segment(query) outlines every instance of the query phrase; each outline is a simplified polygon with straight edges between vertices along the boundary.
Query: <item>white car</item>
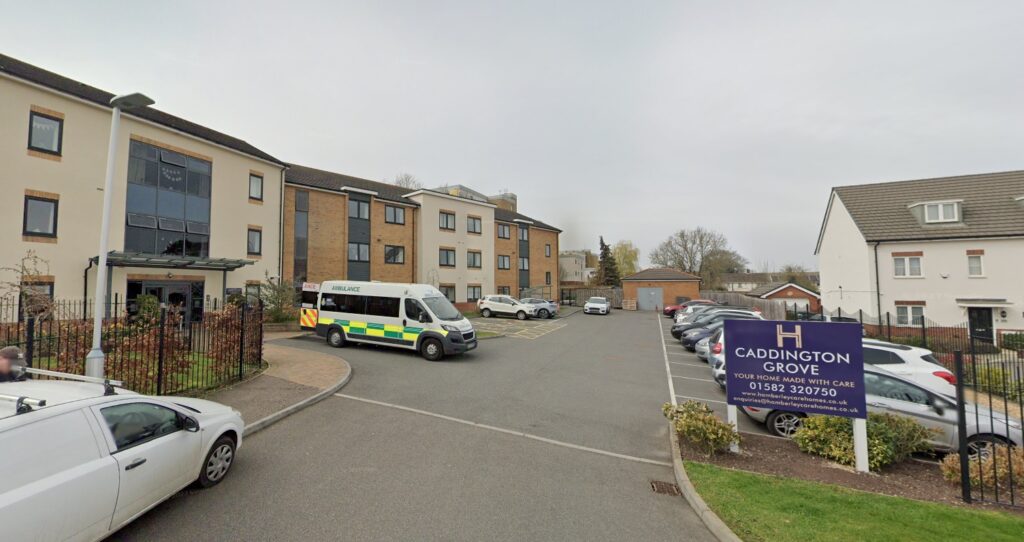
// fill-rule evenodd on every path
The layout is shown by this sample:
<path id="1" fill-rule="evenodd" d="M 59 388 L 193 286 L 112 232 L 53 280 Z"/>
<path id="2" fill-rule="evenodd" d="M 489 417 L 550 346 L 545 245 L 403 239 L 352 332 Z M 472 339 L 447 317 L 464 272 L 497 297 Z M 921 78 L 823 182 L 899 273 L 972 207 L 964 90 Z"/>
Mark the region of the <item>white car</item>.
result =
<path id="1" fill-rule="evenodd" d="M 207 400 L 179 397 L 152 397 L 99 384 L 102 380 L 65 374 L 74 381 L 38 380 L 0 383 L 0 522 L 3 540 L 91 541 L 103 539 L 189 485 L 209 487 L 225 479 L 241 444 L 244 425 L 238 410 Z"/>
<path id="2" fill-rule="evenodd" d="M 536 317 L 543 319 L 553 318 L 558 314 L 559 308 L 557 303 L 539 298 L 524 298 L 519 300 L 522 304 L 533 307 L 535 310 Z"/>
<path id="3" fill-rule="evenodd" d="M 606 315 L 611 312 L 611 304 L 607 298 L 601 297 L 590 297 L 584 305 L 584 314 L 597 314 Z"/>
<path id="4" fill-rule="evenodd" d="M 537 307 L 519 301 L 509 296 L 503 295 L 487 295 L 477 301 L 477 306 L 482 317 L 487 318 L 500 315 L 513 316 L 520 320 L 524 320 L 536 316 Z"/>
<path id="5" fill-rule="evenodd" d="M 876 340 L 866 339 L 862 341 L 864 362 L 868 364 L 883 368 L 888 371 L 908 379 L 935 392 L 946 395 L 955 396 L 956 392 L 955 384 L 956 380 L 953 373 L 938 363 L 932 352 L 926 349 Z"/>

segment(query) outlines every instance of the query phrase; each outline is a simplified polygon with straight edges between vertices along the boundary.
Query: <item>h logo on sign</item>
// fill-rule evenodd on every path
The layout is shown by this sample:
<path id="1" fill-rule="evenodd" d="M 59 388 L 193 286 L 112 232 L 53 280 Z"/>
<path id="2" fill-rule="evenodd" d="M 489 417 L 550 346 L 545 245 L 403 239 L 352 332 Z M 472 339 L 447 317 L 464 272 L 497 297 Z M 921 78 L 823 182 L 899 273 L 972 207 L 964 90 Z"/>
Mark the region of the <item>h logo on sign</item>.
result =
<path id="1" fill-rule="evenodd" d="M 794 339 L 796 347 L 802 349 L 802 331 L 800 325 L 794 325 L 794 331 L 790 332 L 783 331 L 783 324 L 777 324 L 777 345 L 779 348 L 783 348 L 785 339 Z"/>

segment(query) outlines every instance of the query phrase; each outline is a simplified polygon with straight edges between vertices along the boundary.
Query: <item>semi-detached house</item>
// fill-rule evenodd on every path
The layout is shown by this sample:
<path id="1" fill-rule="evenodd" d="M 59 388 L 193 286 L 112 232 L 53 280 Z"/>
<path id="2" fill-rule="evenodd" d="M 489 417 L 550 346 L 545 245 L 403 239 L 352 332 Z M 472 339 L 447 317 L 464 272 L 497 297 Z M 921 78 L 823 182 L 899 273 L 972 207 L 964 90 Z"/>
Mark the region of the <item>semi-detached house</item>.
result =
<path id="1" fill-rule="evenodd" d="M 840 187 L 832 189 L 816 248 L 821 274 L 821 301 L 827 311 L 889 316 L 892 325 L 920 325 L 923 318 L 941 325 L 957 325 L 967 322 L 976 337 L 998 341 L 1001 332 L 1024 330 L 1024 185 L 1024 171 L 1019 171 Z"/>

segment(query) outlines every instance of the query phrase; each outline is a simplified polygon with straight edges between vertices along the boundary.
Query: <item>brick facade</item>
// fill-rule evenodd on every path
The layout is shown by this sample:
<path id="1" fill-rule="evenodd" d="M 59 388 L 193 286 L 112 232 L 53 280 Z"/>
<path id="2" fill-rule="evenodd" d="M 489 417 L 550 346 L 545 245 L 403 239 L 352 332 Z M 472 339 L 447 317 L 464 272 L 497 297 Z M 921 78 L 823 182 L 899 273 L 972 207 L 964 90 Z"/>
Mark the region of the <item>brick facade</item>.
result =
<path id="1" fill-rule="evenodd" d="M 315 190 L 304 190 L 309 193 L 308 252 L 307 281 L 314 282 L 342 279 L 346 278 L 347 256 L 347 196 Z M 294 276 L 294 237 L 295 215 L 295 191 L 304 189 L 286 184 L 285 191 L 284 208 L 282 277 L 286 280 L 292 280 Z"/>
<path id="2" fill-rule="evenodd" d="M 371 204 L 371 252 L 370 271 L 371 279 L 386 282 L 410 283 L 415 282 L 415 256 L 414 235 L 417 213 L 414 207 L 391 204 L 375 198 Z M 385 249 L 387 245 L 402 246 L 405 250 L 405 264 L 400 264 L 385 263 Z M 388 204 L 405 210 L 405 225 L 387 223 L 385 219 L 385 209 Z"/>
<path id="3" fill-rule="evenodd" d="M 623 299 L 632 300 L 638 300 L 637 294 L 639 288 L 662 288 L 663 299 L 659 308 L 677 303 L 677 297 L 686 297 L 692 299 L 696 299 L 700 298 L 700 282 L 696 280 L 692 281 L 623 281 Z"/>
<path id="4" fill-rule="evenodd" d="M 788 286 L 766 297 L 766 299 L 780 299 L 791 302 L 801 299 L 807 299 L 810 312 L 819 312 L 821 307 L 819 298 L 792 286 Z M 912 303 L 924 305 L 924 301 L 914 302 Z M 896 301 L 896 305 L 900 305 L 900 301 Z"/>
<path id="5" fill-rule="evenodd" d="M 545 295 L 553 300 L 558 298 L 558 232 L 531 227 L 530 232 L 530 288 L 544 288 L 549 292 Z M 550 273 L 550 284 L 546 284 L 546 273 Z M 550 244 L 550 252 L 546 252 L 545 246 Z"/>
<path id="6" fill-rule="evenodd" d="M 518 229 L 516 225 L 510 223 L 496 222 L 495 233 L 495 255 L 493 264 L 495 267 L 495 292 L 484 292 L 484 295 L 496 293 L 499 287 L 506 286 L 510 288 L 509 294 L 514 296 L 518 294 Z M 507 224 L 510 228 L 510 239 L 497 238 L 497 224 Z M 497 269 L 497 257 L 500 255 L 506 255 L 510 257 L 510 269 L 506 270 Z"/>

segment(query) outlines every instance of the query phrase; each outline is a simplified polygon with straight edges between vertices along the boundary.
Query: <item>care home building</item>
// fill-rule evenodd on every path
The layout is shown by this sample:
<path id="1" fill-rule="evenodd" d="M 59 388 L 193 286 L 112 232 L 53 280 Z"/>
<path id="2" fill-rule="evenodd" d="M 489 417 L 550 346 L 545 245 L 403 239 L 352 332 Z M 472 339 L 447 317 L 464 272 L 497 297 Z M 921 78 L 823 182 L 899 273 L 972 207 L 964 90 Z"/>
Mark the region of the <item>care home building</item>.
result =
<path id="1" fill-rule="evenodd" d="M 108 292 L 131 301 L 141 294 L 151 294 L 172 305 L 183 307 L 186 318 L 201 317 L 203 308 L 232 292 L 254 287 L 268 275 L 278 276 L 280 257 L 279 231 L 284 163 L 245 141 L 155 109 L 147 107 L 123 113 L 117 140 L 111 217 Z M 112 109 L 109 105 L 112 94 L 0 54 L 0 182 L 5 194 L 0 200 L 0 267 L 14 266 L 31 250 L 44 260 L 47 268 L 36 276 L 24 277 L 24 282 L 64 300 L 93 296 Z"/>
<path id="2" fill-rule="evenodd" d="M 833 188 L 816 246 L 821 276 L 821 300 L 826 310 L 853 313 L 861 310 L 870 315 L 889 314 L 893 325 L 920 325 L 921 318 L 947 326 L 968 322 L 975 336 L 996 341 L 1002 332 L 1024 328 L 1024 171 L 1016 171 Z"/>

